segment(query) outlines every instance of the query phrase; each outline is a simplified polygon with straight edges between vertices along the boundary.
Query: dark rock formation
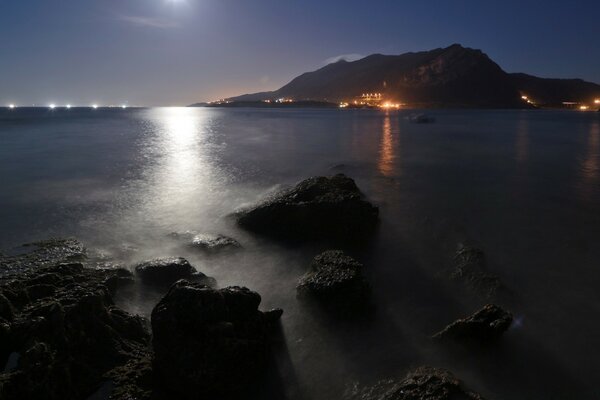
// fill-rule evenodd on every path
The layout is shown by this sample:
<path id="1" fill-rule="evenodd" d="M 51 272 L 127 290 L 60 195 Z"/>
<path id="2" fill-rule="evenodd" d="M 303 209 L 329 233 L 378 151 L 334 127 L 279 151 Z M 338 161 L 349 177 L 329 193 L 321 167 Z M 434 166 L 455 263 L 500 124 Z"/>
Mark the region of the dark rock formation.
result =
<path id="1" fill-rule="evenodd" d="M 480 295 L 487 298 L 492 298 L 501 293 L 506 292 L 506 288 L 498 277 L 488 272 L 487 269 L 485 255 L 483 251 L 474 247 L 465 245 L 461 245 L 454 258 L 454 266 L 449 276 L 454 280 L 462 282 L 468 286 L 473 291 Z"/>
<path id="2" fill-rule="evenodd" d="M 155 355 L 153 364 L 155 377 L 160 384 L 178 398 L 189 399 L 210 399 L 247 398 L 252 391 L 258 387 L 267 364 L 270 346 L 269 340 L 271 328 L 281 315 L 281 309 L 263 313 L 258 310 L 261 299 L 258 294 L 245 288 L 233 287 L 217 290 L 199 284 L 182 281 L 176 283 L 154 309 L 152 313 L 153 343 Z"/>
<path id="3" fill-rule="evenodd" d="M 367 306 L 370 289 L 369 285 L 362 274 L 362 264 L 340 251 L 327 251 L 315 257 L 311 264 L 310 270 L 300 280 L 297 287 L 297 292 L 300 297 L 307 297 L 314 298 L 330 306 L 337 308 L 352 308 Z"/>
<path id="4" fill-rule="evenodd" d="M 150 354 L 142 354 L 141 356 L 133 359 L 127 363 L 112 370 L 106 375 L 108 385 L 103 392 L 108 393 L 111 400 L 150 400 L 168 398 L 161 396 L 159 392 L 154 388 L 152 365 L 152 359 Z M 97 396 L 103 400 L 108 396 Z"/>
<path id="5" fill-rule="evenodd" d="M 380 381 L 373 386 L 362 388 L 356 386 L 347 392 L 344 399 L 349 400 L 467 400 L 483 400 L 482 396 L 465 388 L 461 381 L 456 378 L 448 371 L 442 369 L 427 367 L 421 367 L 409 373 L 403 380 L 396 380 L 392 379 Z"/>
<path id="6" fill-rule="evenodd" d="M 173 239 L 176 240 L 186 247 L 192 249 L 198 250 L 208 254 L 213 254 L 228 250 L 236 250 L 242 247 L 238 241 L 230 237 L 219 234 L 201 234 L 195 231 L 188 231 L 184 232 L 173 232 L 168 235 Z"/>
<path id="7" fill-rule="evenodd" d="M 363 200 L 361 193 L 353 180 L 342 174 L 331 177 L 315 177 L 304 180 L 290 190 L 285 191 L 250 209 L 236 213 L 239 225 L 249 230 L 276 237 L 299 239 L 322 238 L 337 238 L 348 239 L 364 237 L 376 226 L 378 219 L 378 208 Z"/>
<path id="8" fill-rule="evenodd" d="M 467 318 L 459 319 L 446 327 L 446 328 L 434 335 L 433 338 L 445 341 L 452 341 L 470 344 L 474 343 L 481 344 L 492 342 L 500 337 L 510 326 L 513 319 L 512 314 L 495 305 L 486 305 L 485 307 Z"/>
<path id="9" fill-rule="evenodd" d="M 171 258 L 157 259 L 143 262 L 135 266 L 136 275 L 144 282 L 148 284 L 160 286 L 168 286 L 181 279 L 186 279 L 204 283 L 208 285 L 214 285 L 214 281 L 202 273 L 197 271 L 186 259 L 180 257 L 178 258 Z"/>
<path id="10" fill-rule="evenodd" d="M 8 367 L 0 375 L 0 396 L 3 400 L 18 399 L 82 399 L 93 393 L 103 381 L 103 375 L 148 351 L 149 336 L 142 319 L 128 314 L 113 304 L 112 294 L 120 282 L 132 278 L 126 270 L 105 270 L 85 268 L 83 264 L 75 262 L 49 265 L 58 259 L 83 256 L 73 242 L 55 241 L 56 247 L 47 242 L 40 249 L 21 257 L 10 257 L 11 262 L 19 264 L 19 274 L 6 275 L 0 279 L 0 365 Z"/>
<path id="11" fill-rule="evenodd" d="M 464 387 L 463 383 L 448 371 L 442 369 L 427 367 L 420 367 L 408 374 L 404 379 L 400 380 L 389 379 L 381 381 L 373 386 L 362 388 L 356 386 L 349 390 L 344 397 L 345 400 L 483 400 L 482 396 Z"/>

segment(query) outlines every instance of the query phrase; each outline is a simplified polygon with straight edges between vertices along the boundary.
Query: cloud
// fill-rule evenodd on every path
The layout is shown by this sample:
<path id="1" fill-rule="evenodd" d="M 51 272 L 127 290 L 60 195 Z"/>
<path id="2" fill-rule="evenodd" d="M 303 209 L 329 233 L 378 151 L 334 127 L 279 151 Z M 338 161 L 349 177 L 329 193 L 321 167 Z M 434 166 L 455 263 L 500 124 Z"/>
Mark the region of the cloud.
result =
<path id="1" fill-rule="evenodd" d="M 154 28 L 163 29 L 167 29 L 178 28 L 180 25 L 176 22 L 171 20 L 159 18 L 146 17 L 142 16 L 120 16 L 120 20 L 127 22 L 136 26 Z"/>
<path id="2" fill-rule="evenodd" d="M 329 58 L 323 62 L 326 64 L 329 64 L 338 62 L 342 60 L 349 61 L 355 61 L 364 58 L 365 56 L 360 54 L 352 53 L 350 54 L 344 54 Z"/>

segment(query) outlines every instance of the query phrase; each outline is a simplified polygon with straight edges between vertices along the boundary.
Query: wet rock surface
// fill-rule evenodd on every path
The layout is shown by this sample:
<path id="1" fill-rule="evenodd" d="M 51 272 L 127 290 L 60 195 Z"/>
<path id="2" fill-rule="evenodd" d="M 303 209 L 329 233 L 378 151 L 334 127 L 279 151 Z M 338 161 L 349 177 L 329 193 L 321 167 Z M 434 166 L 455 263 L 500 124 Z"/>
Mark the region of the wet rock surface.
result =
<path id="1" fill-rule="evenodd" d="M 20 272 L 6 275 L 0 279 L 0 364 L 6 366 L 0 376 L 0 399 L 82 399 L 93 393 L 102 383 L 103 375 L 148 351 L 149 336 L 143 319 L 130 315 L 114 305 L 112 295 L 121 282 L 129 280 L 132 276 L 128 271 L 115 269 L 98 269 L 86 268 L 81 262 L 53 263 L 75 255 L 79 257 L 84 255 L 74 243 L 55 241 L 56 248 L 49 241 L 38 251 L 21 256 L 3 257 L 2 263 L 16 263 Z"/>
<path id="2" fill-rule="evenodd" d="M 332 307 L 341 309 L 362 307 L 367 305 L 370 289 L 369 285 L 362 273 L 363 265 L 340 250 L 330 250 L 316 256 L 311 263 L 310 270 L 300 280 L 297 286 L 297 295 L 302 298 L 313 298 Z"/>
<path id="3" fill-rule="evenodd" d="M 200 398 L 215 399 L 248 398 L 260 385 L 269 358 L 271 330 L 281 315 L 281 309 L 264 313 L 258 310 L 261 299 L 258 294 L 245 288 L 233 287 L 216 290 L 198 283 L 178 281 L 152 311 L 153 344 L 155 355 L 153 365 L 156 381 L 178 398 Z"/>
<path id="4" fill-rule="evenodd" d="M 487 268 L 485 255 L 483 251 L 475 247 L 467 245 L 461 245 L 455 255 L 454 260 L 454 265 L 450 273 L 450 278 L 455 281 L 461 282 L 474 292 L 479 295 L 489 299 L 493 298 L 501 294 L 506 294 L 507 290 L 500 278 L 488 272 Z"/>
<path id="5" fill-rule="evenodd" d="M 248 230 L 276 237 L 294 239 L 356 239 L 365 237 L 373 230 L 378 221 L 378 208 L 364 200 L 360 191 L 352 179 L 342 174 L 329 177 L 315 177 L 304 180 L 291 189 L 283 192 L 249 209 L 236 213 L 238 225 Z"/>
<path id="6" fill-rule="evenodd" d="M 23 272 L 38 267 L 66 262 L 82 262 L 87 260 L 87 255 L 84 247 L 81 243 L 74 239 L 69 238 L 61 239 L 53 239 L 25 244 L 13 249 L 7 254 L 0 254 L 0 276 L 15 273 Z"/>
<path id="7" fill-rule="evenodd" d="M 136 274 L 144 283 L 159 286 L 169 286 L 181 279 L 185 279 L 203 283 L 209 285 L 214 285 L 214 280 L 199 272 L 185 259 L 180 257 L 173 257 L 169 258 L 164 258 L 145 261 L 136 265 L 134 269 Z"/>
<path id="8" fill-rule="evenodd" d="M 343 400 L 484 400 L 482 396 L 466 388 L 463 383 L 448 371 L 443 369 L 428 367 L 420 367 L 411 372 L 404 378 L 400 380 L 391 379 L 383 380 L 372 386 L 364 387 L 355 386 L 346 393 Z"/>
<path id="9" fill-rule="evenodd" d="M 487 305 L 483 308 L 467 318 L 459 319 L 451 324 L 441 331 L 435 334 L 432 338 L 444 341 L 453 341 L 467 344 L 472 343 L 482 344 L 492 342 L 500 338 L 505 331 L 509 328 L 512 322 L 513 318 L 512 314 L 495 305 Z"/>
<path id="10" fill-rule="evenodd" d="M 241 244 L 236 240 L 227 236 L 219 234 L 202 234 L 195 231 L 187 231 L 183 232 L 173 232 L 168 235 L 170 238 L 177 241 L 188 249 L 197 250 L 209 254 L 214 254 L 226 251 L 238 250 L 242 248 Z"/>

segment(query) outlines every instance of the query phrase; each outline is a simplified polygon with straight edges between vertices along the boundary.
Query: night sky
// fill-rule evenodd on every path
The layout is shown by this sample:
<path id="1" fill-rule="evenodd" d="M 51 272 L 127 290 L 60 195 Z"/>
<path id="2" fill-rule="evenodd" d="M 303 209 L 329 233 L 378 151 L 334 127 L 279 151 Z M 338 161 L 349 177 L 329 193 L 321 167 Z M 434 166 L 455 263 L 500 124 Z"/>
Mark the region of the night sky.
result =
<path id="1" fill-rule="evenodd" d="M 250 92 L 276 89 L 301 73 L 316 69 L 341 54 L 354 58 L 374 53 L 394 54 L 431 49 L 457 43 L 482 50 L 509 72 L 525 72 L 545 77 L 578 77 L 600 83 L 600 1 L 477 1 L 273 0 L 0 0 L 0 105 L 15 103 L 20 105 L 75 104 L 185 105 L 196 101 L 209 100 Z"/>

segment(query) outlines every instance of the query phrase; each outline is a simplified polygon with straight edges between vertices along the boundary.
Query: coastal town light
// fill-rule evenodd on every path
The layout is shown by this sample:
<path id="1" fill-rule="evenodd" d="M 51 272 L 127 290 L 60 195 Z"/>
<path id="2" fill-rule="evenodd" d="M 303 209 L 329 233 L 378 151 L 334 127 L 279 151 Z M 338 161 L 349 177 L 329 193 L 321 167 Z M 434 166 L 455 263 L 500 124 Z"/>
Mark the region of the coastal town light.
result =
<path id="1" fill-rule="evenodd" d="M 14 109 L 17 107 L 13 104 L 10 104 L 9 107 L 9 109 Z"/>
<path id="2" fill-rule="evenodd" d="M 583 111 L 588 110 L 589 107 L 587 105 L 583 105 L 578 108 Z"/>
<path id="3" fill-rule="evenodd" d="M 70 109 L 71 107 L 70 103 L 69 105 L 68 103 L 66 106 L 67 109 Z"/>
<path id="4" fill-rule="evenodd" d="M 51 109 L 55 109 L 56 107 L 56 105 L 54 104 L 50 104 L 49 107 Z"/>
<path id="5" fill-rule="evenodd" d="M 98 105 L 97 104 L 93 104 L 92 107 L 93 109 L 97 109 L 98 107 Z"/>
<path id="6" fill-rule="evenodd" d="M 596 104 L 600 104 L 600 99 L 595 99 L 594 102 Z"/>

